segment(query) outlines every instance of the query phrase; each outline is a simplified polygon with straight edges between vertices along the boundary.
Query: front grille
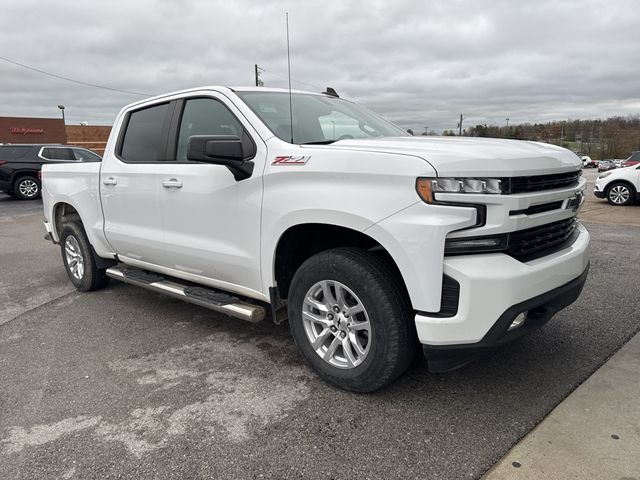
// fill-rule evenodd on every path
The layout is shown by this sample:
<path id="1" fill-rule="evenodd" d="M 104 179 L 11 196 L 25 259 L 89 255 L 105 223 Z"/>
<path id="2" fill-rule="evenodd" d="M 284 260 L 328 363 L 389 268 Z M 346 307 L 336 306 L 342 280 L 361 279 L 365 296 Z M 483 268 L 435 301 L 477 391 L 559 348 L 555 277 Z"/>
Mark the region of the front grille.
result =
<path id="1" fill-rule="evenodd" d="M 541 191 L 570 187 L 576 185 L 582 172 L 581 170 L 571 172 L 558 174 L 532 176 L 514 177 L 502 179 L 502 188 L 504 194 L 514 194 Z"/>
<path id="2" fill-rule="evenodd" d="M 577 233 L 577 223 L 574 217 L 566 220 L 559 221 L 544 225 L 515 232 L 509 234 L 506 251 L 510 255 L 520 260 L 528 260 L 549 254 L 553 251 L 561 248 L 574 239 L 574 234 Z"/>
<path id="3" fill-rule="evenodd" d="M 520 210 L 516 210 L 510 211 L 510 216 L 520 215 L 521 214 L 532 215 L 545 212 L 559 209 L 562 207 L 563 201 L 557 201 L 544 204 L 536 205 L 530 207 L 526 209 Z"/>

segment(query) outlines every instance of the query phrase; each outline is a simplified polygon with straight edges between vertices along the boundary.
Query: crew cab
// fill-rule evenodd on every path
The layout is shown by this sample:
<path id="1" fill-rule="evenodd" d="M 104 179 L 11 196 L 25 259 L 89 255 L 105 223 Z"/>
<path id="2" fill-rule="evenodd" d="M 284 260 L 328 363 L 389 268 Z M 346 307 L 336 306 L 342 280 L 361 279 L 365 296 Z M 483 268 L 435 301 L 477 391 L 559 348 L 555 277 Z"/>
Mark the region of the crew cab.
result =
<path id="1" fill-rule="evenodd" d="M 126 106 L 117 116 L 101 163 L 46 165 L 43 169 L 43 200 L 47 237 L 61 246 L 63 263 L 71 281 L 81 292 L 103 288 L 111 278 L 159 292 L 249 321 L 288 319 L 291 333 L 304 358 L 321 377 L 339 387 L 365 393 L 385 386 L 404 372 L 421 345 L 431 371 L 446 371 L 463 365 L 483 352 L 511 341 L 540 326 L 579 297 L 589 266 L 589 234 L 576 218 L 586 184 L 581 175 L 582 160 L 573 153 L 557 146 L 524 141 L 452 137 L 416 137 L 355 103 L 339 98 L 332 88 L 321 94 L 265 88 L 204 87 L 162 95 Z"/>

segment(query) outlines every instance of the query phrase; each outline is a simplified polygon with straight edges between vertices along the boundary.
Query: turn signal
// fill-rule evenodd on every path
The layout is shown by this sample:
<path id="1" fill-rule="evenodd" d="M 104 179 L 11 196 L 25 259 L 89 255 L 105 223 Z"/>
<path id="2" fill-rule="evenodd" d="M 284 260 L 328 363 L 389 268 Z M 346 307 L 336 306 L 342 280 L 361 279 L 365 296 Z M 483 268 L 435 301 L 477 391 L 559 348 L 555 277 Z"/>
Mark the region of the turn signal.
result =
<path id="1" fill-rule="evenodd" d="M 423 201 L 427 203 L 433 203 L 432 180 L 428 178 L 417 178 L 416 185 L 416 190 L 418 194 Z"/>

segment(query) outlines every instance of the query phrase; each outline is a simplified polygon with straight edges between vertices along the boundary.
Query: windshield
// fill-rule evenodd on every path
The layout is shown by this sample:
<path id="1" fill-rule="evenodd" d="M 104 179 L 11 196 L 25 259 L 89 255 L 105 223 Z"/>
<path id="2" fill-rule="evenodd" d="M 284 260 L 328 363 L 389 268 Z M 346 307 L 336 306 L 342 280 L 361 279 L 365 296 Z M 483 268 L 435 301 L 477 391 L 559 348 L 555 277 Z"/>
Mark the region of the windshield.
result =
<path id="1" fill-rule="evenodd" d="M 348 101 L 333 97 L 309 94 L 292 93 L 291 98 L 293 117 L 293 144 L 323 144 L 345 139 L 398 136 L 409 136 L 407 132 L 366 109 Z M 292 142 L 292 135 L 289 96 L 288 92 L 236 92 L 242 99 L 278 138 L 287 142 Z"/>

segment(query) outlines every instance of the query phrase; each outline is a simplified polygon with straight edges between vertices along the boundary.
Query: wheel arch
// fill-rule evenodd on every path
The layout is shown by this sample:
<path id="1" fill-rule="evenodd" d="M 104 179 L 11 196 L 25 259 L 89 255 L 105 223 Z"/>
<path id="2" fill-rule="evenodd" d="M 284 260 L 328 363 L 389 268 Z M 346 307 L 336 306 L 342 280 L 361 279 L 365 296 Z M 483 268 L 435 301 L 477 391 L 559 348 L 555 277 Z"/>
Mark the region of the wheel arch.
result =
<path id="1" fill-rule="evenodd" d="M 63 225 L 67 221 L 79 221 L 82 225 L 82 219 L 77 209 L 72 205 L 64 201 L 60 201 L 54 205 L 52 218 L 53 222 L 53 229 L 57 240 L 59 240 Z"/>
<path id="2" fill-rule="evenodd" d="M 87 237 L 89 245 L 96 263 L 99 268 L 107 268 L 117 263 L 111 258 L 105 258 L 100 256 L 96 251 L 94 243 L 95 239 L 92 239 L 90 230 L 86 227 L 78 210 L 71 204 L 64 201 L 60 201 L 54 205 L 52 212 L 53 232 L 55 241 L 59 242 L 61 233 L 65 223 L 72 222 L 78 222 Z"/>
<path id="3" fill-rule="evenodd" d="M 406 284 L 398 266 L 388 250 L 374 238 L 360 231 L 344 226 L 326 223 L 311 222 L 293 225 L 288 228 L 280 235 L 273 255 L 272 272 L 273 279 L 278 288 L 278 292 L 281 298 L 287 299 L 293 276 L 301 264 L 313 255 L 330 249 L 342 247 L 354 247 L 369 251 L 383 259 L 390 267 L 399 280 L 405 292 L 407 292 Z"/>
<path id="4" fill-rule="evenodd" d="M 39 169 L 20 168 L 14 171 L 11 176 L 10 182 L 11 186 L 20 178 L 25 177 L 30 177 L 34 178 L 39 181 L 38 175 Z"/>

